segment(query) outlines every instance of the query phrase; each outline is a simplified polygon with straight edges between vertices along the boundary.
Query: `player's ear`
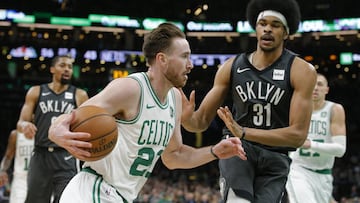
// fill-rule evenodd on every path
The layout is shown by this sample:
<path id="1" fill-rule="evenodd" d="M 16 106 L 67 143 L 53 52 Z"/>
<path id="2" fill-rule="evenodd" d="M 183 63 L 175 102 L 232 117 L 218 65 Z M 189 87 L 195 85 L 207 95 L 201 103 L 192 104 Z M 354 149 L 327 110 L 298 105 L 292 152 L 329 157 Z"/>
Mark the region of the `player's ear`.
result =
<path id="1" fill-rule="evenodd" d="M 289 35 L 285 29 L 284 33 L 283 40 L 287 40 L 289 37 Z"/>
<path id="2" fill-rule="evenodd" d="M 167 57 L 165 53 L 159 52 L 157 55 L 158 60 L 162 63 L 166 63 L 167 61 Z"/>
<path id="3" fill-rule="evenodd" d="M 50 73 L 54 74 L 55 73 L 55 69 L 52 65 L 50 68 Z"/>

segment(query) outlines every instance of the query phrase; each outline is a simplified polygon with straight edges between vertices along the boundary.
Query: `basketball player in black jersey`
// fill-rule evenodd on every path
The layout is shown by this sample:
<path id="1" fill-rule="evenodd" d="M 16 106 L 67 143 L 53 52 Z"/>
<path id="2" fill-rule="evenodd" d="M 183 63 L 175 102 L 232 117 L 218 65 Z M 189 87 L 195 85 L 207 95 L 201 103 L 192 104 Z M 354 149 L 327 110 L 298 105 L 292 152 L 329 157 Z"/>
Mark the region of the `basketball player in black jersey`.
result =
<path id="1" fill-rule="evenodd" d="M 286 40 L 297 31 L 300 19 L 300 13 L 298 5 L 295 0 L 251 0 L 247 7 L 247 18 L 251 25 L 255 29 L 257 38 L 257 50 L 240 54 L 226 61 L 219 69 L 215 77 L 214 84 L 212 88 L 205 97 L 195 112 L 195 94 L 193 90 L 189 99 L 183 94 L 183 107 L 182 124 L 188 131 L 204 131 L 217 114 L 226 124 L 225 136 L 236 136 L 241 138 L 243 146 L 247 154 L 248 160 L 242 160 L 234 157 L 226 160 L 219 160 L 220 176 L 220 187 L 224 202 L 233 203 L 253 202 L 258 203 L 279 203 L 285 190 L 285 186 L 291 160 L 288 156 L 288 151 L 292 151 L 303 144 L 307 136 L 312 109 L 312 94 L 316 81 L 316 72 L 313 66 L 286 49 L 284 45 Z M 220 107 L 230 92 L 232 103 L 232 111 L 227 107 Z"/>
<path id="2" fill-rule="evenodd" d="M 85 91 L 70 84 L 73 71 L 73 59 L 68 56 L 56 56 L 52 61 L 50 71 L 52 75 L 52 82 L 45 84 L 33 86 L 27 92 L 17 125 L 17 129 L 25 134 L 26 137 L 31 138 L 35 136 L 35 143 L 34 152 L 31 159 L 28 174 L 28 191 L 25 203 L 49 203 L 52 197 L 54 203 L 58 202 L 61 194 L 67 184 L 77 171 L 75 158 L 70 155 L 66 150 L 60 147 L 48 139 L 48 130 L 52 122 L 60 115 L 64 113 L 69 113 L 78 106 L 88 99 L 88 95 Z"/>

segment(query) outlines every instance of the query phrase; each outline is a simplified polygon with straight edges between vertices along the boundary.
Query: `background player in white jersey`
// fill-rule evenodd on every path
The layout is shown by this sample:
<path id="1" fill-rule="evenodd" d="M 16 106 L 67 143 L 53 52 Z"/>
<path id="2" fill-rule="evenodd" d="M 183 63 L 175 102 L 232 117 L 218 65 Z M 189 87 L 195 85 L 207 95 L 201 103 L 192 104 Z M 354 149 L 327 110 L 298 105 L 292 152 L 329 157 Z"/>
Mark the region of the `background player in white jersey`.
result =
<path id="1" fill-rule="evenodd" d="M 13 178 L 12 176 L 10 195 L 9 203 L 24 203 L 26 197 L 27 189 L 27 177 L 29 162 L 34 145 L 34 139 L 30 139 L 25 137 L 23 133 L 20 133 L 15 130 L 12 130 L 9 136 L 8 141 L 7 148 L 4 156 L 1 162 L 0 171 L 0 186 L 7 183 L 9 180 L 8 173 L 7 175 L 8 170 L 12 165 L 14 159 L 13 172 Z"/>
<path id="2" fill-rule="evenodd" d="M 333 182 L 332 171 L 335 157 L 342 157 L 346 150 L 346 134 L 345 113 L 342 105 L 337 103 L 332 102 L 325 99 L 329 89 L 327 80 L 324 75 L 318 73 L 317 82 L 313 92 L 313 111 L 307 140 L 305 142 L 302 147 L 291 153 L 292 162 L 287 185 L 287 190 L 290 203 L 329 203 L 332 197 Z"/>
<path id="3" fill-rule="evenodd" d="M 237 155 L 242 159 L 246 159 L 240 140 L 236 138 L 224 140 L 214 146 L 203 147 L 197 149 L 183 144 L 181 134 L 181 122 L 182 104 L 180 91 L 176 88 L 183 87 L 193 66 L 190 60 L 191 50 L 183 32 L 177 27 L 170 23 L 163 23 L 144 37 L 143 51 L 149 66 L 147 73 L 136 73 L 124 78 L 115 79 L 109 83 L 105 89 L 81 105 L 95 105 L 104 108 L 117 119 L 119 133 L 117 144 L 111 153 L 103 159 L 92 162 L 85 162 L 83 170 L 72 179 L 65 189 L 60 200 L 62 203 L 75 202 L 79 203 L 98 202 L 106 203 L 115 202 L 133 202 L 155 166 L 157 160 L 161 157 L 163 162 L 169 169 L 182 168 L 191 168 L 199 166 L 218 158 L 227 158 Z M 72 114 L 64 114 L 52 124 L 49 130 L 49 138 L 59 145 L 81 158 L 90 154 L 81 148 L 91 147 L 89 143 L 75 140 L 76 138 L 87 137 L 89 133 L 74 133 L 69 131 L 69 125 L 72 121 Z"/>

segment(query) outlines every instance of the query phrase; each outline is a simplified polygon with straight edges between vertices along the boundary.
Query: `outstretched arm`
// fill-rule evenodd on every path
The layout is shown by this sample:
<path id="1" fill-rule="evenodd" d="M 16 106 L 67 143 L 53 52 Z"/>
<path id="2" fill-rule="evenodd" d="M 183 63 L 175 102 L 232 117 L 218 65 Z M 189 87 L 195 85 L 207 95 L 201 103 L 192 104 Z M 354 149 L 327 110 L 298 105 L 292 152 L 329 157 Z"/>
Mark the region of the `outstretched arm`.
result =
<path id="1" fill-rule="evenodd" d="M 314 141 L 307 139 L 302 147 L 302 148 L 309 149 L 309 148 L 317 152 L 324 153 L 338 157 L 342 157 L 346 151 L 346 133 L 345 112 L 343 106 L 340 104 L 334 104 L 332 110 L 330 125 L 330 130 L 332 135 L 331 142 L 326 143 L 322 143 Z"/>
<path id="2" fill-rule="evenodd" d="M 215 76 L 214 83 L 212 88 L 207 94 L 202 101 L 198 109 L 195 112 L 195 91 L 192 91 L 189 98 L 189 100 L 182 91 L 182 100 L 183 106 L 182 108 L 183 114 L 181 122 L 183 127 L 187 130 L 191 132 L 201 132 L 207 129 L 212 121 L 216 115 L 216 111 L 223 103 L 227 95 L 229 89 L 230 83 L 230 76 L 231 68 L 233 61 L 233 57 L 224 63 L 218 70 Z"/>
<path id="3" fill-rule="evenodd" d="M 180 126 L 181 116 L 181 101 L 180 94 L 181 93 L 177 92 L 177 105 L 177 114 L 176 112 L 177 118 L 176 125 L 172 136 L 168 145 L 164 151 L 162 155 L 162 160 L 165 166 L 170 169 L 181 168 L 193 168 L 205 164 L 218 158 L 223 159 L 229 158 L 233 156 L 237 156 L 242 159 L 246 161 L 246 155 L 242 147 L 240 139 L 234 137 L 228 139 L 222 140 L 214 146 L 210 146 L 199 148 L 194 148 L 188 145 L 184 145 L 182 139 Z"/>
<path id="4" fill-rule="evenodd" d="M 94 105 L 106 109 L 110 114 L 123 119 L 133 119 L 138 112 L 138 105 L 133 105 L 139 102 L 140 92 L 140 88 L 138 84 L 134 79 L 126 78 L 122 78 L 111 81 L 101 92 L 85 101 L 81 106 L 90 105 Z M 90 137 L 90 134 L 85 132 L 72 132 L 69 130 L 72 122 L 74 122 L 74 114 L 62 114 L 50 126 L 48 135 L 50 140 L 64 148 L 77 158 L 82 159 L 90 157 L 90 153 L 83 149 L 90 148 L 92 146 L 89 142 L 78 140 L 83 139 Z"/>
<path id="5" fill-rule="evenodd" d="M 32 139 L 35 135 L 37 128 L 32 121 L 33 121 L 33 116 L 36 104 L 38 100 L 40 92 L 40 86 L 32 86 L 28 91 L 25 97 L 25 101 L 23 105 L 21 110 L 19 119 L 17 123 L 17 130 L 20 132 L 24 133 L 24 135 L 28 138 Z"/>
<path id="6" fill-rule="evenodd" d="M 296 148 L 302 146 L 302 145 L 306 139 L 312 112 L 312 92 L 314 88 L 316 80 L 316 72 L 313 66 L 302 60 L 303 59 L 296 58 L 292 67 L 291 74 L 291 83 L 294 89 L 289 111 L 289 126 L 286 127 L 268 130 L 263 129 L 249 128 L 246 126 L 240 126 L 235 122 L 231 113 L 227 107 L 218 109 L 218 115 L 225 123 L 234 136 L 241 138 L 244 136 L 244 128 L 246 130 L 244 139 L 266 145 L 273 146 L 293 147 Z M 300 77 L 305 74 L 308 77 Z"/>

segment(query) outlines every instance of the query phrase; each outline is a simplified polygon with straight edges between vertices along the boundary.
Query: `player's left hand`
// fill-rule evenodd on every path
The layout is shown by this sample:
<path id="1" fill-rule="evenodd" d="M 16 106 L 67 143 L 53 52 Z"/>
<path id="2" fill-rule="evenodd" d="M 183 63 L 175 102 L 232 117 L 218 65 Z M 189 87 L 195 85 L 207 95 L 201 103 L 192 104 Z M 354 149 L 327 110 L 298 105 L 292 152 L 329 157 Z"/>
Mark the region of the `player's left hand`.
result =
<path id="1" fill-rule="evenodd" d="M 242 144 L 239 138 L 235 137 L 229 137 L 231 138 L 221 140 L 219 143 L 214 146 L 213 147 L 213 153 L 217 155 L 219 158 L 220 159 L 225 159 L 230 158 L 234 156 L 238 156 L 239 158 L 243 160 L 247 160 L 246 153 L 242 146 Z"/>
<path id="2" fill-rule="evenodd" d="M 217 111 L 218 116 L 223 120 L 226 126 L 231 132 L 234 136 L 241 138 L 243 133 L 242 128 L 233 118 L 233 116 L 231 112 L 228 107 L 229 106 L 224 106 L 226 107 L 220 107 Z"/>
<path id="3" fill-rule="evenodd" d="M 181 116 L 182 123 L 186 123 L 187 122 L 190 117 L 191 119 L 193 112 L 194 114 L 195 106 L 195 90 L 191 91 L 191 93 L 189 97 L 189 100 L 183 91 L 182 89 L 179 89 L 182 97 L 182 118 Z"/>

